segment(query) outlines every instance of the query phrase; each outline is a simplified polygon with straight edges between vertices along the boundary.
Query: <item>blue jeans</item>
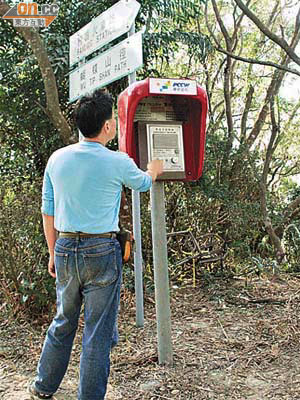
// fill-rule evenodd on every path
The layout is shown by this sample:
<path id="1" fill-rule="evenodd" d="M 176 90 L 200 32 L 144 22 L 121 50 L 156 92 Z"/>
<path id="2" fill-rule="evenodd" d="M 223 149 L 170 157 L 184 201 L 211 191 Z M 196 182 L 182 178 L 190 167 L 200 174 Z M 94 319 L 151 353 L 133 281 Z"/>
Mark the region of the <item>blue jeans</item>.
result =
<path id="1" fill-rule="evenodd" d="M 55 257 L 57 304 L 57 313 L 48 330 L 37 370 L 38 375 L 35 381 L 36 390 L 45 394 L 52 394 L 56 392 L 66 372 L 77 327 L 82 301 L 84 305 L 84 326 L 80 364 L 80 380 L 78 392 L 78 400 L 102 400 L 105 396 L 110 367 L 110 351 L 117 341 L 117 319 L 120 297 L 120 290 L 122 275 L 122 259 L 120 245 L 116 239 L 102 238 L 88 238 L 80 239 L 58 238 L 55 247 Z"/>

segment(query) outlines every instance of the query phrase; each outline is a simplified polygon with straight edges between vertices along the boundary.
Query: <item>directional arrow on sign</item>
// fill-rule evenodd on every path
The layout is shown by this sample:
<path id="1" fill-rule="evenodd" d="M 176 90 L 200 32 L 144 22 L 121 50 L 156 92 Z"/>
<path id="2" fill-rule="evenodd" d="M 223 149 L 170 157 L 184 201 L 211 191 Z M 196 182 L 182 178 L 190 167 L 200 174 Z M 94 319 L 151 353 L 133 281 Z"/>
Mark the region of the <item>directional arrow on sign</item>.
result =
<path id="1" fill-rule="evenodd" d="M 135 0 L 120 0 L 120 1 L 101 14 L 70 37 L 70 57 L 69 61 L 71 66 L 101 47 L 127 32 L 128 32 L 134 21 L 141 5 Z"/>

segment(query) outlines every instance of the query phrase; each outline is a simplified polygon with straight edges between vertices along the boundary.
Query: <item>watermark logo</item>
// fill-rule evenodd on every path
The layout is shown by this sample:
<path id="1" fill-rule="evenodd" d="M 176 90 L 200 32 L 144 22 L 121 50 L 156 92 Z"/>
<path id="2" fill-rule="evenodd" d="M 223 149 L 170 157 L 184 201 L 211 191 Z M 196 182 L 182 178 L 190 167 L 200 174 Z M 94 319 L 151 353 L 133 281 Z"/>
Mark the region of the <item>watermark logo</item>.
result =
<path id="1" fill-rule="evenodd" d="M 12 19 L 14 27 L 48 27 L 54 20 L 57 16 L 59 11 L 59 6 L 56 4 L 45 4 L 39 5 L 34 2 L 30 3 L 20 2 L 9 10 L 3 17 L 3 19 Z"/>

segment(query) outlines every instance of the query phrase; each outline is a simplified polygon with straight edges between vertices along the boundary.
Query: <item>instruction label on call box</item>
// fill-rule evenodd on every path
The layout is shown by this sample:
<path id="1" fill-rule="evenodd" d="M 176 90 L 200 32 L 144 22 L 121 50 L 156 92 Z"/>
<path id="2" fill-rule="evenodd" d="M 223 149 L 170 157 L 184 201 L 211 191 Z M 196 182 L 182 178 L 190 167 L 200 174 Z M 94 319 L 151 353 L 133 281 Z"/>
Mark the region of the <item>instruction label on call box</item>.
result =
<path id="1" fill-rule="evenodd" d="M 167 96 L 153 96 L 142 99 L 138 106 L 135 115 L 134 121 L 179 121 L 186 122 L 188 119 L 188 99 L 178 96 L 176 98 L 172 98 Z"/>
<path id="2" fill-rule="evenodd" d="M 150 123 L 151 124 L 147 124 L 148 148 L 148 159 L 151 160 L 155 159 L 159 159 L 164 161 L 164 166 L 163 168 L 165 172 L 171 171 L 184 171 L 184 162 L 183 139 L 182 126 L 173 124 L 167 125 L 160 125 L 156 123 L 155 125 Z"/>

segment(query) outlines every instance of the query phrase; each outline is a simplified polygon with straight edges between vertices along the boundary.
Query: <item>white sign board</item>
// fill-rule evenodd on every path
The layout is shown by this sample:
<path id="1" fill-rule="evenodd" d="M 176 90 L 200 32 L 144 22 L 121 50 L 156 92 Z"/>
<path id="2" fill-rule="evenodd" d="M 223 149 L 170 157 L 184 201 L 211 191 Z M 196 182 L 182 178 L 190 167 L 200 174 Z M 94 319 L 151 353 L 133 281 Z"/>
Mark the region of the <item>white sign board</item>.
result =
<path id="1" fill-rule="evenodd" d="M 136 17 L 140 7 L 140 4 L 135 0 L 120 0 L 120 1 L 101 14 L 70 37 L 70 53 L 69 61 L 71 66 L 101 47 L 127 32 L 129 31 Z"/>
<path id="2" fill-rule="evenodd" d="M 196 81 L 183 79 L 170 79 L 150 78 L 149 83 L 149 92 L 152 94 L 167 94 L 188 95 L 197 95 L 197 86 Z"/>
<path id="3" fill-rule="evenodd" d="M 115 46 L 86 63 L 70 73 L 69 79 L 70 87 L 69 97 L 71 102 L 75 101 L 76 99 L 85 94 L 91 92 L 97 88 L 100 88 L 135 71 L 143 65 L 142 38 L 142 33 L 140 32 L 129 37 Z"/>

